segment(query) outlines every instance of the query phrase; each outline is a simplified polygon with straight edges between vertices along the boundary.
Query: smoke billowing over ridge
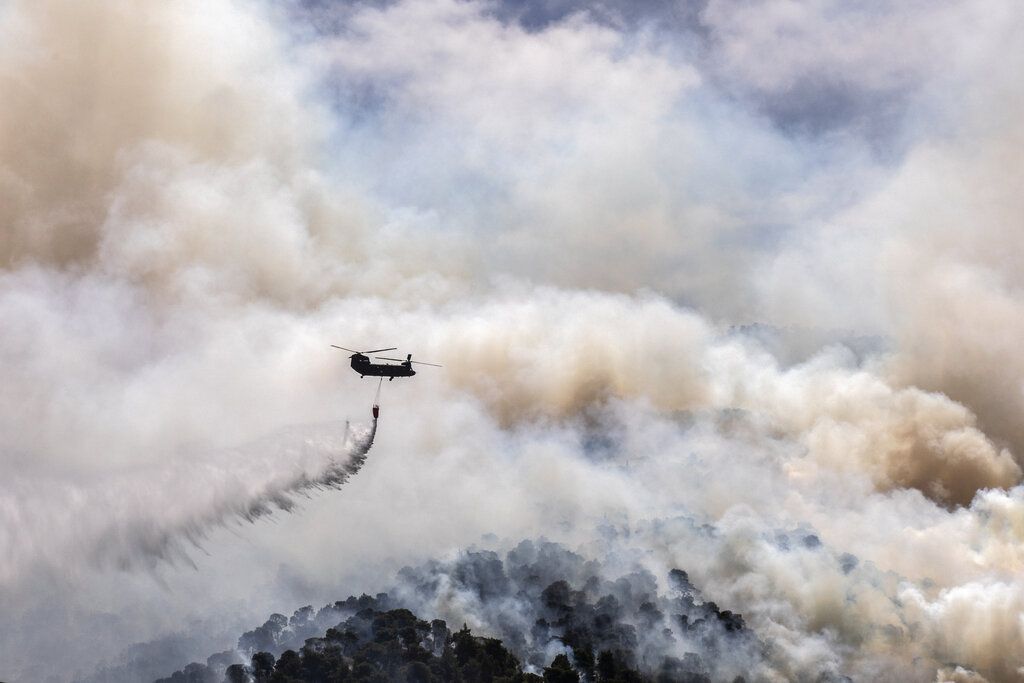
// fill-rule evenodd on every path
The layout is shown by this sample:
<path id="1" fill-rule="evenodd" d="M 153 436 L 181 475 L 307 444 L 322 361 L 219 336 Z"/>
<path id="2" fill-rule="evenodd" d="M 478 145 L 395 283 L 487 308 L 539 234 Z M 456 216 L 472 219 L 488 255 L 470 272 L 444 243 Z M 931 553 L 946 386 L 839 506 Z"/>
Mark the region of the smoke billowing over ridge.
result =
<path id="1" fill-rule="evenodd" d="M 714 0 L 686 13 L 673 5 L 403 1 L 271 5 L 253 0 L 154 4 L 14 0 L 0 5 L 0 398 L 0 603 L 17 624 L 0 630 L 0 678 L 42 681 L 67 665 L 44 655 L 50 634 L 63 630 L 79 668 L 114 658 L 129 638 L 154 639 L 262 592 L 255 610 L 338 592 L 337 583 L 449 552 L 493 531 L 502 539 L 547 536 L 584 548 L 609 524 L 628 531 L 632 549 L 667 568 L 684 566 L 709 598 L 742 612 L 792 679 L 827 669 L 841 675 L 931 680 L 959 669 L 992 680 L 1014 680 L 1024 662 L 1021 634 L 1021 466 L 1024 461 L 1020 191 L 1022 19 L 1013 2 L 994 0 L 878 9 L 845 3 L 742 3 Z M 395 429 L 378 440 L 374 471 L 292 519 L 255 527 L 200 561 L 200 576 L 163 563 L 222 520 L 252 515 L 315 483 L 334 485 L 366 456 L 330 464 L 346 439 L 339 429 L 302 430 L 366 410 L 367 395 L 326 345 L 393 344 L 446 367 L 388 392 Z M 780 532 L 818 537 L 821 547 L 782 547 Z M 190 607 L 171 607 L 184 586 L 206 593 Z M 92 615 L 110 615 L 106 628 L 85 627 Z"/>

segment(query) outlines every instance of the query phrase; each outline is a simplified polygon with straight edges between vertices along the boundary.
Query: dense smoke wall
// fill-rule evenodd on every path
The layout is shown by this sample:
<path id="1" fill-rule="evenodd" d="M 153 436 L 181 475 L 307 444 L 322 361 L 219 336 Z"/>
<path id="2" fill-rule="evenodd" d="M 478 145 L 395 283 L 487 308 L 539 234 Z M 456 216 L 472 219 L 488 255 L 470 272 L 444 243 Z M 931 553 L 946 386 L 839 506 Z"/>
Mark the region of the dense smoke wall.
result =
<path id="1" fill-rule="evenodd" d="M 1020 187 L 1022 16 L 1014 2 L 973 0 L 883 8 L 853 3 L 521 3 L 436 1 L 268 3 L 240 0 L 170 4 L 10 0 L 0 3 L 0 445 L 0 606 L 12 619 L 0 627 L 3 680 L 65 680 L 115 658 L 131 641 L 234 627 L 214 620 L 258 594 L 261 608 L 337 591 L 337 582 L 450 552 L 492 532 L 499 539 L 551 537 L 595 554 L 604 529 L 617 529 L 616 553 L 640 554 L 654 577 L 683 566 L 708 598 L 740 612 L 773 654 L 766 668 L 779 681 L 828 672 L 857 678 L 1014 680 L 1024 662 L 1021 632 L 1022 401 Z M 355 471 L 370 442 L 335 422 L 366 410 L 370 395 L 327 345 L 392 346 L 443 366 L 385 393 L 398 427 L 376 445 L 373 476 L 353 479 L 342 495 L 313 499 L 302 519 L 254 526 L 210 549 L 201 538 Z M 64 655 L 50 652 L 58 633 L 69 643 Z"/>

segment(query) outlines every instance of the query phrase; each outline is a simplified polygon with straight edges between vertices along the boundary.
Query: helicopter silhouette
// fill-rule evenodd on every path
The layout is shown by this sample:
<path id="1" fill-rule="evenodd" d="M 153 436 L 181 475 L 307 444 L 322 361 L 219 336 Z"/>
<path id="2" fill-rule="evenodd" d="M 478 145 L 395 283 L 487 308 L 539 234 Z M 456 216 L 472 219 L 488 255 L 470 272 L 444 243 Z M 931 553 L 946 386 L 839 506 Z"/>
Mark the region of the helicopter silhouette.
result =
<path id="1" fill-rule="evenodd" d="M 412 368 L 413 364 L 441 367 L 441 365 L 412 360 L 412 353 L 408 354 L 405 360 L 383 357 L 374 357 L 380 360 L 393 361 L 397 363 L 372 363 L 369 358 L 370 354 L 394 350 L 398 347 L 393 347 L 373 350 L 361 351 L 354 350 L 331 344 L 333 348 L 351 352 L 350 360 L 352 369 L 362 377 L 371 376 L 388 377 L 390 382 L 396 377 L 410 377 L 418 373 Z"/>

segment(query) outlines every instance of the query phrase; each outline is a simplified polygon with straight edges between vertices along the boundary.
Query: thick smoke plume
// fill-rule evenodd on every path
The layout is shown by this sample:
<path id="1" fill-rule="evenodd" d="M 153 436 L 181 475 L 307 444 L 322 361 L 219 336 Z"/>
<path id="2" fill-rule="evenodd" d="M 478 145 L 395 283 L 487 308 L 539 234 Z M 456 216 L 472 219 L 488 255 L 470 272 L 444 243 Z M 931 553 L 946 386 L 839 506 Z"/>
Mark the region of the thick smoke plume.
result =
<path id="1" fill-rule="evenodd" d="M 239 620 L 337 596 L 339 583 L 375 591 L 402 565 L 416 566 L 488 537 L 506 554 L 519 539 L 548 537 L 591 557 L 616 557 L 661 579 L 681 567 L 706 598 L 739 613 L 769 655 L 748 665 L 773 681 L 845 676 L 863 680 L 1018 680 L 1023 662 L 1024 379 L 1021 215 L 1024 17 L 1013 0 L 902 4 L 713 0 L 691 3 L 410 0 L 350 2 L 8 0 L 0 3 L 0 612 L 0 679 L 23 682 L 84 676 L 134 642 L 192 642 L 236 632 Z M 335 420 L 367 409 L 370 396 L 328 346 L 395 347 L 445 367 L 388 387 L 395 429 L 380 433 L 370 471 L 292 514 L 236 532 L 230 521 L 258 516 L 318 486 L 337 486 L 360 466 L 373 435 L 346 432 Z M 514 643 L 516 629 L 485 615 L 475 624 Z"/>

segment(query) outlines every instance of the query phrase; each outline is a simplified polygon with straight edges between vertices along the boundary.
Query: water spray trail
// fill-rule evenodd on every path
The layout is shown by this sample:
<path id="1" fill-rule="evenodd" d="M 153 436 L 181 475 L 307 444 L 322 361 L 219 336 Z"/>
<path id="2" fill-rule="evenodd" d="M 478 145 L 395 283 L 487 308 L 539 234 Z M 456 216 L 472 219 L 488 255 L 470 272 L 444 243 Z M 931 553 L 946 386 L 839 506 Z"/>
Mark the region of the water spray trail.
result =
<path id="1" fill-rule="evenodd" d="M 369 426 L 331 423 L 290 428 L 245 446 L 212 454 L 184 454 L 158 468 L 114 477 L 92 485 L 79 483 L 50 484 L 43 490 L 32 488 L 27 482 L 12 481 L 0 491 L 0 529 L 15 529 L 14 533 L 0 534 L 0 583 L 31 571 L 32 564 L 48 557 L 23 550 L 31 545 L 31 529 L 7 522 L 3 511 L 21 508 L 45 528 L 54 530 L 56 547 L 80 553 L 80 557 L 94 566 L 119 568 L 155 567 L 164 562 L 192 564 L 191 551 L 200 547 L 213 530 L 239 520 L 252 522 L 277 510 L 293 511 L 298 496 L 309 496 L 313 490 L 338 489 L 360 470 L 374 441 L 377 422 L 375 417 Z M 102 519 L 88 513 L 97 508 L 111 511 Z M 161 483 L 156 487 L 147 484 L 155 480 Z"/>
<path id="2" fill-rule="evenodd" d="M 262 496 L 258 496 L 241 516 L 250 521 L 262 515 L 271 513 L 274 507 L 287 511 L 291 510 L 294 506 L 293 496 L 305 494 L 310 490 L 335 489 L 340 488 L 348 479 L 359 471 L 365 462 L 374 440 L 377 426 L 376 410 L 370 427 L 362 429 L 352 427 L 346 423 L 346 431 L 344 450 L 348 454 L 341 459 L 331 456 L 323 468 L 312 473 L 304 472 L 278 486 L 271 486 Z M 307 441 L 307 445 L 316 448 L 324 445 L 311 438 Z"/>
<path id="3" fill-rule="evenodd" d="M 210 500 L 204 511 L 201 506 L 191 516 L 154 534 L 154 528 L 143 519 L 135 534 L 118 532 L 122 538 L 135 538 L 138 542 L 124 546 L 117 561 L 119 565 L 131 564 L 143 554 L 143 563 L 154 564 L 156 559 L 183 559 L 190 563 L 183 540 L 198 548 L 209 531 L 239 518 L 250 522 L 273 513 L 275 509 L 290 512 L 295 508 L 297 496 L 308 496 L 311 491 L 340 488 L 362 468 L 374 441 L 378 421 L 375 416 L 369 427 L 346 424 L 341 440 L 334 429 L 301 428 L 301 437 L 297 440 L 288 432 L 235 452 L 239 456 L 255 463 L 273 461 L 287 465 L 287 473 L 272 475 L 261 483 L 249 478 L 250 471 L 231 472 L 221 477 L 246 492 L 239 498 L 227 497 L 219 501 Z M 214 481 L 214 490 L 223 489 L 225 481 Z"/>

